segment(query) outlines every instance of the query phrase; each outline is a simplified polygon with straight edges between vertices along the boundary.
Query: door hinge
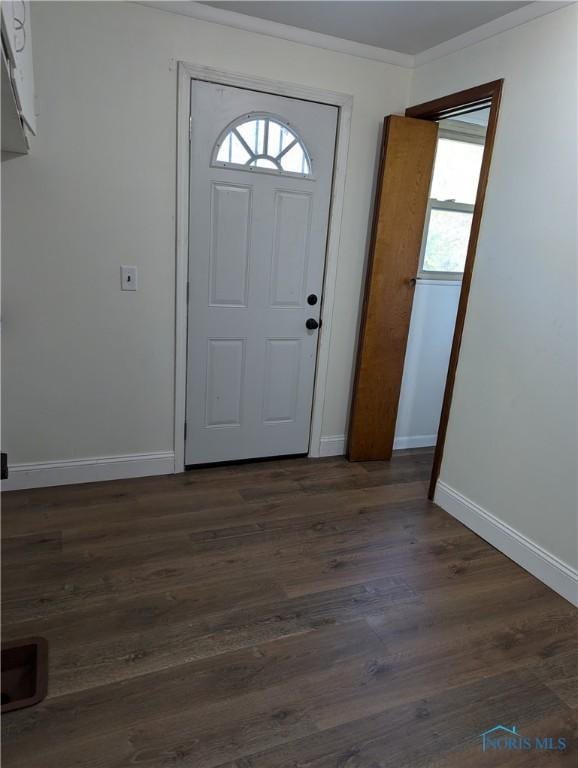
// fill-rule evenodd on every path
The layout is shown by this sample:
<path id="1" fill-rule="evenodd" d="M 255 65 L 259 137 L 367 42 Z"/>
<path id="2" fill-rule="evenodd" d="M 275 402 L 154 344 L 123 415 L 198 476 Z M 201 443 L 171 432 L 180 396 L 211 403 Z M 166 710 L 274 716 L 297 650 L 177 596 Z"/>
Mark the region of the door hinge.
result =
<path id="1" fill-rule="evenodd" d="M 192 115 L 189 115 L 189 126 L 188 131 L 189 143 L 191 143 L 192 139 Z"/>
<path id="2" fill-rule="evenodd" d="M 187 282 L 186 287 L 186 302 L 187 306 L 189 304 L 190 292 L 190 282 Z"/>
<path id="3" fill-rule="evenodd" d="M 184 427 L 184 438 L 186 441 L 187 435 L 187 423 L 185 420 Z"/>

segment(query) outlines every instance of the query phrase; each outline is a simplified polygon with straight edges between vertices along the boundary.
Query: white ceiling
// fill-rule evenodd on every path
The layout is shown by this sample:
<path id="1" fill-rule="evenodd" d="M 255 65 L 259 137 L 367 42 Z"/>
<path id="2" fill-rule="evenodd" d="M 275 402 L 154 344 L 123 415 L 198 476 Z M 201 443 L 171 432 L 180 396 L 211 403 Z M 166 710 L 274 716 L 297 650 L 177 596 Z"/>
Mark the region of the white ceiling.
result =
<path id="1" fill-rule="evenodd" d="M 206 2 L 202 4 L 336 37 L 411 55 L 422 52 L 531 3 L 525 2 L 439 0 L 371 1 L 361 0 L 291 1 L 286 0 L 250 2 L 238 1 L 232 2 Z"/>

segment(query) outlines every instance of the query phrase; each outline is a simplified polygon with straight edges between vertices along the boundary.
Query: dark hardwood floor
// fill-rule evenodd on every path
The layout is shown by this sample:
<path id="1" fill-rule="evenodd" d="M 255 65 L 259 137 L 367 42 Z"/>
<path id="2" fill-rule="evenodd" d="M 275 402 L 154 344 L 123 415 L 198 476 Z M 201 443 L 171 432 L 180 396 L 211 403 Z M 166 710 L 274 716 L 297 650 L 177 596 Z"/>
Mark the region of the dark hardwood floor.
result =
<path id="1" fill-rule="evenodd" d="M 578 611 L 426 499 L 431 453 L 418 450 L 395 456 L 391 463 L 351 464 L 341 458 L 316 460 L 298 459 L 192 471 L 183 475 L 8 493 L 3 496 L 3 630 L 5 639 L 41 635 L 49 639 L 49 696 L 41 705 L 3 717 L 3 767 L 8 768 L 455 768 L 578 765 Z M 517 727 L 522 735 L 567 739 L 565 752 L 519 751 L 482 752 L 480 734 L 498 724 Z"/>

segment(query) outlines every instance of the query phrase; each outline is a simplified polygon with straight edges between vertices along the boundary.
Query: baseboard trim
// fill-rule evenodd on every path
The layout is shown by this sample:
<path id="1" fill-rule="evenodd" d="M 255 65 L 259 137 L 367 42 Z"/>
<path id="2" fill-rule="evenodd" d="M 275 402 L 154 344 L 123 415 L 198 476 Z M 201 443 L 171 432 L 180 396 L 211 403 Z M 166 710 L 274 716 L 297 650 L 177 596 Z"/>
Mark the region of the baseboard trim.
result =
<path id="1" fill-rule="evenodd" d="M 174 473 L 174 451 L 162 451 L 127 455 L 56 461 L 41 463 L 18 464 L 9 466 L 9 478 L 2 482 L 2 490 L 6 491 L 113 480 Z"/>
<path id="2" fill-rule="evenodd" d="M 509 525 L 501 520 L 442 481 L 438 481 L 434 500 L 438 505 L 519 565 L 578 608 L 578 570 L 561 560 Z"/>
<path id="3" fill-rule="evenodd" d="M 319 456 L 324 457 L 345 455 L 346 439 L 344 435 L 335 435 L 333 436 L 322 436 L 320 440 Z"/>
<path id="4" fill-rule="evenodd" d="M 330 436 L 321 437 L 320 443 L 319 456 L 324 457 L 343 455 L 346 453 L 346 439 L 345 435 L 334 435 Z M 435 446 L 437 439 L 437 434 L 431 435 L 424 435 L 395 438 L 393 449 L 398 450 Z"/>
<path id="5" fill-rule="evenodd" d="M 433 434 L 429 435 L 422 435 L 402 437 L 396 437 L 394 440 L 393 450 L 399 450 L 435 446 L 437 441 L 437 434 Z"/>

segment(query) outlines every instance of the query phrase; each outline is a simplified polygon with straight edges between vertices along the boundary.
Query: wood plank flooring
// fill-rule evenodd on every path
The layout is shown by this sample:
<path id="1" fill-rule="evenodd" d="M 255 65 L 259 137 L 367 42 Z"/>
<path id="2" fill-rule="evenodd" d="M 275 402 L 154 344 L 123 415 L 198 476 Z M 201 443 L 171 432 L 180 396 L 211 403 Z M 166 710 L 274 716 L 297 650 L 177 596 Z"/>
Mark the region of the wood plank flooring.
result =
<path id="1" fill-rule="evenodd" d="M 49 696 L 41 705 L 3 717 L 3 768 L 445 768 L 578 766 L 578 611 L 426 499 L 432 453 L 412 450 L 396 455 L 391 463 L 350 464 L 342 458 L 286 460 L 191 471 L 182 475 L 8 493 L 3 496 L 3 638 L 43 635 L 49 642 Z M 565 738 L 569 747 L 563 752 L 519 751 L 482 752 L 480 734 L 498 724 L 515 725 L 523 736 Z"/>

